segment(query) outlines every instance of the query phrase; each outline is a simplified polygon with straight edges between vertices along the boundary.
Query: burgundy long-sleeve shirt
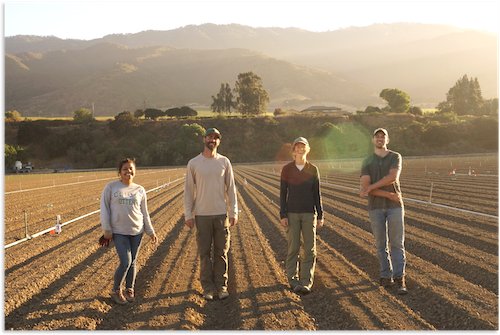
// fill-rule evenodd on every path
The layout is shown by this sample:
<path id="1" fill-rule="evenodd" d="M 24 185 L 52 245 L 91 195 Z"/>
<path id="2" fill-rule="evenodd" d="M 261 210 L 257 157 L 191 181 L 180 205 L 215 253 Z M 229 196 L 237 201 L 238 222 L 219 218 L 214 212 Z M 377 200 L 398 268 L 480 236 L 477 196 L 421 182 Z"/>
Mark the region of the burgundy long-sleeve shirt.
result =
<path id="1" fill-rule="evenodd" d="M 323 213 L 320 188 L 319 185 L 319 172 L 316 166 L 307 161 L 302 171 L 296 167 L 295 162 L 291 162 L 283 167 L 281 175 L 280 196 L 280 218 L 286 218 L 288 213 L 317 213 L 317 219 L 323 219 Z"/>

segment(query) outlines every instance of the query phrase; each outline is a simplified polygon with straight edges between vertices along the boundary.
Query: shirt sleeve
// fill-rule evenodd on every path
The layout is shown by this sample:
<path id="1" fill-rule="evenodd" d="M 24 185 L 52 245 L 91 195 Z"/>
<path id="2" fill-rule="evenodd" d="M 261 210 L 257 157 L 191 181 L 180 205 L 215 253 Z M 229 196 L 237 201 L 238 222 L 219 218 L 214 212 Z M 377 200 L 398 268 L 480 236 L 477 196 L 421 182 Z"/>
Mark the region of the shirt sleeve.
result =
<path id="1" fill-rule="evenodd" d="M 370 175 L 370 171 L 369 168 L 371 161 L 372 156 L 368 156 L 370 157 L 366 157 L 362 162 L 361 171 L 361 176 L 366 175 Z"/>
<path id="2" fill-rule="evenodd" d="M 104 189 L 101 195 L 100 208 L 100 217 L 101 225 L 105 235 L 112 235 L 111 222 L 111 188 L 109 184 L 107 184 Z"/>
<path id="3" fill-rule="evenodd" d="M 225 182 L 227 190 L 229 210 L 228 217 L 231 218 L 238 218 L 238 210 L 237 197 L 236 188 L 234 180 L 234 176 L 231 163 L 227 158 L 227 167 L 226 171 Z"/>
<path id="4" fill-rule="evenodd" d="M 315 173 L 313 187 L 313 192 L 315 208 L 317 213 L 317 219 L 323 219 L 323 212 L 321 196 L 320 185 L 320 176 L 319 171 L 317 167 L 315 167 Z"/>
<path id="5" fill-rule="evenodd" d="M 287 169 L 285 165 L 282 170 L 281 174 L 280 183 L 280 219 L 286 218 L 287 216 L 287 208 L 288 186 Z"/>
<path id="6" fill-rule="evenodd" d="M 402 159 L 400 154 L 399 153 L 395 153 L 393 156 L 393 160 L 392 158 L 390 169 L 397 169 L 400 171 L 401 171 L 402 165 Z"/>
<path id="7" fill-rule="evenodd" d="M 192 162 L 190 161 L 187 166 L 186 171 L 185 179 L 184 196 L 184 209 L 185 221 L 193 219 L 193 207 L 195 187 L 194 171 L 193 170 Z"/>
<path id="8" fill-rule="evenodd" d="M 147 194 L 143 186 L 142 188 L 142 192 L 143 194 L 141 202 L 141 210 L 143 217 L 143 221 L 144 229 L 145 233 L 149 236 L 155 234 L 154 228 L 153 228 L 149 213 L 148 214 L 147 199 Z"/>

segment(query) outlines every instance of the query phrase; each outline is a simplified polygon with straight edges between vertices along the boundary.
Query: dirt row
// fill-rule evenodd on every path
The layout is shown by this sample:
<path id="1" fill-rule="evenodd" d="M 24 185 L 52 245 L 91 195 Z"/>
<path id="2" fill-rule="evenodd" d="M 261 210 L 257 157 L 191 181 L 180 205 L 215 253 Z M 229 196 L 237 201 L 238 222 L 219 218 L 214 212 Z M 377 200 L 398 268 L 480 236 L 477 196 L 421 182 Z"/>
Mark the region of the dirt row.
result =
<path id="1" fill-rule="evenodd" d="M 399 297 L 393 289 L 382 289 L 372 280 L 378 277 L 378 267 L 365 202 L 358 197 L 356 190 L 323 184 L 322 188 L 326 225 L 318 231 L 318 262 L 313 293 L 305 296 L 295 295 L 288 287 L 285 274 L 286 242 L 285 231 L 278 221 L 279 177 L 271 173 L 236 165 L 235 170 L 240 213 L 239 222 L 231 230 L 229 286 L 230 297 L 222 301 L 207 302 L 202 298 L 195 235 L 195 231 L 185 227 L 183 213 L 183 181 L 178 182 L 148 194 L 148 208 L 160 242 L 153 246 L 145 236 L 140 252 L 136 287 L 137 301 L 124 307 L 113 304 L 109 297 L 113 274 L 119 261 L 114 249 L 98 247 L 97 240 L 102 232 L 97 214 L 65 226 L 61 235 L 44 235 L 5 250 L 5 329 L 26 330 L 44 329 L 143 330 L 332 330 L 397 329 L 405 330 L 444 329 L 449 330 L 498 329 L 498 220 L 416 203 L 406 202 L 407 255 L 408 259 L 407 277 L 410 294 Z M 156 186 L 156 175 L 138 175 L 136 181 L 148 189 Z M 81 195 L 90 198 L 104 186 L 96 184 L 95 188 L 81 188 Z M 60 200 L 61 209 L 70 212 L 74 202 Z"/>

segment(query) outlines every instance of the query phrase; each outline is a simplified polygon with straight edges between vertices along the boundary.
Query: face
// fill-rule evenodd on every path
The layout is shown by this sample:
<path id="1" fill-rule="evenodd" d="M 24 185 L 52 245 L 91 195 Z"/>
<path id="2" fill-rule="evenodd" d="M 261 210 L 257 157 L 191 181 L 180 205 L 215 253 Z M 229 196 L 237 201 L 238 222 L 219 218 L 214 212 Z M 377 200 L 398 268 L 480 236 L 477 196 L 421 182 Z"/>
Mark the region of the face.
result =
<path id="1" fill-rule="evenodd" d="M 374 144 L 376 148 L 385 148 L 389 142 L 389 138 L 386 136 L 384 132 L 380 131 L 373 136 L 372 141 Z"/>
<path id="2" fill-rule="evenodd" d="M 294 147 L 294 153 L 300 155 L 306 155 L 308 153 L 308 149 L 306 145 L 302 143 L 297 143 Z"/>
<path id="3" fill-rule="evenodd" d="M 214 133 L 209 133 L 203 140 L 205 145 L 208 149 L 212 151 L 216 149 L 220 143 L 220 137 L 218 134 Z"/>
<path id="4" fill-rule="evenodd" d="M 123 164 L 120 171 L 120 175 L 121 179 L 123 182 L 132 181 L 135 175 L 135 165 L 132 163 L 128 163 L 128 162 L 124 164 Z"/>

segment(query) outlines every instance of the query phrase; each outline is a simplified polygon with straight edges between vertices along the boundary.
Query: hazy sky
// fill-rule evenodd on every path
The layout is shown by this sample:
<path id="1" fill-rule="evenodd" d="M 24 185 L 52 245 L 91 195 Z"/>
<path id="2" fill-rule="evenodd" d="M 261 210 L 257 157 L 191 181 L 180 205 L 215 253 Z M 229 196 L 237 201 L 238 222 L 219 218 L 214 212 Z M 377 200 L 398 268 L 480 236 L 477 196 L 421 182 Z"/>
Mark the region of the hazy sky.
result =
<path id="1" fill-rule="evenodd" d="M 4 36 L 27 35 L 47 36 L 51 35 L 65 39 L 95 39 L 111 34 L 120 34 L 135 33 L 147 30 L 169 30 L 192 24 L 197 25 L 205 23 L 224 24 L 236 23 L 253 27 L 296 27 L 306 30 L 319 32 L 354 26 L 367 26 L 376 23 L 410 22 L 448 24 L 458 27 L 485 30 L 498 33 L 499 27 L 499 1 L 410 1 L 406 0 L 390 1 L 313 1 L 242 1 L 238 0 L 222 1 L 196 1 L 184 0 L 180 1 L 111 1 L 97 2 L 93 1 L 77 2 L 18 1 L 4 2 Z"/>

